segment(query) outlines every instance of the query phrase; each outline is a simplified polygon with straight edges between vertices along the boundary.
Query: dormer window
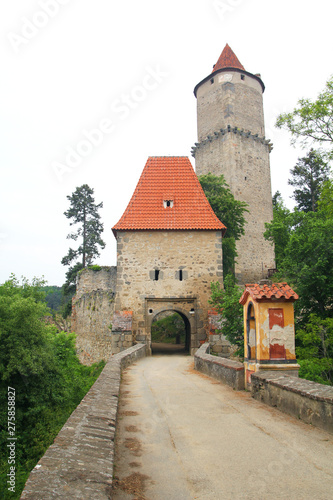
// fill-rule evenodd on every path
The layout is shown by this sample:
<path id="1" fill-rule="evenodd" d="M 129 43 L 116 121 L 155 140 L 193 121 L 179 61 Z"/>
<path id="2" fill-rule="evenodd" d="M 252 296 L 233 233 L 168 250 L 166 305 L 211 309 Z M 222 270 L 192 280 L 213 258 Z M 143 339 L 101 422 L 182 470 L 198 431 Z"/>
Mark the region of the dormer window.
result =
<path id="1" fill-rule="evenodd" d="M 165 208 L 172 208 L 173 206 L 173 202 L 174 204 L 173 200 L 165 200 L 163 201 L 164 207 Z"/>

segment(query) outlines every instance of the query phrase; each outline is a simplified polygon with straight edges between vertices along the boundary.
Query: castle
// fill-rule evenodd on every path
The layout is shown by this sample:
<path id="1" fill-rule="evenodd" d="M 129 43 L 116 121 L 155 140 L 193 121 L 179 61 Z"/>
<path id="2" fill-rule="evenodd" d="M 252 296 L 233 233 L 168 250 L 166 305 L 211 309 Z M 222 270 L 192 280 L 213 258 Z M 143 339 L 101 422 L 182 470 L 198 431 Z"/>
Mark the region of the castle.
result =
<path id="1" fill-rule="evenodd" d="M 138 342 L 146 343 L 149 353 L 151 344 L 151 324 L 160 312 L 177 311 L 183 319 L 186 329 L 186 349 L 192 355 L 206 339 L 210 321 L 209 312 L 210 282 L 222 280 L 222 238 L 227 228 L 214 214 L 196 176 L 208 173 L 224 176 L 234 196 L 248 205 L 245 234 L 237 243 L 238 258 L 235 272 L 239 283 L 255 282 L 266 277 L 270 269 L 274 268 L 274 249 L 264 238 L 265 222 L 272 220 L 272 205 L 269 156 L 271 145 L 265 138 L 262 94 L 265 88 L 260 76 L 247 72 L 227 44 L 211 73 L 193 89 L 197 99 L 198 141 L 192 149 L 196 164 L 196 173 L 187 157 L 152 157 L 148 159 L 133 195 L 122 217 L 112 229 L 117 241 L 117 267 L 105 268 L 98 272 L 87 269 L 79 276 L 76 295 L 73 300 L 72 329 L 78 334 L 77 343 L 81 360 L 88 364 L 118 352 Z"/>

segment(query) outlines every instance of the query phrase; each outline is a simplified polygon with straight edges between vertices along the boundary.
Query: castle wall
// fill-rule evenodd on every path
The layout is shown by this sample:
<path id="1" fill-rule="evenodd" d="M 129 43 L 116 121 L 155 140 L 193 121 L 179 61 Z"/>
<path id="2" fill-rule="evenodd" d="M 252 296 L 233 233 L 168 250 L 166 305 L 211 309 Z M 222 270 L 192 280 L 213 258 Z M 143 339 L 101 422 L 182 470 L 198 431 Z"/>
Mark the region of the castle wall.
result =
<path id="1" fill-rule="evenodd" d="M 191 351 L 192 355 L 207 336 L 208 326 L 208 302 L 210 295 L 210 282 L 215 281 L 222 281 L 222 239 L 221 232 L 208 231 L 117 231 L 118 266 L 117 271 L 117 283 L 115 305 L 115 311 L 133 311 L 132 329 L 134 341 L 145 342 L 150 346 L 150 328 L 153 317 L 164 310 L 178 310 L 188 319 L 191 326 Z M 158 271 L 158 278 L 156 281 L 156 271 Z"/>
<path id="2" fill-rule="evenodd" d="M 117 271 L 116 267 L 104 267 L 99 271 L 94 271 L 89 269 L 85 269 L 79 274 L 77 284 L 77 292 L 72 302 L 72 329 L 77 335 L 76 345 L 80 361 L 88 365 L 103 359 L 107 360 L 111 354 L 111 339 L 112 321 L 114 310 L 114 299 L 116 284 L 116 277 Z"/>

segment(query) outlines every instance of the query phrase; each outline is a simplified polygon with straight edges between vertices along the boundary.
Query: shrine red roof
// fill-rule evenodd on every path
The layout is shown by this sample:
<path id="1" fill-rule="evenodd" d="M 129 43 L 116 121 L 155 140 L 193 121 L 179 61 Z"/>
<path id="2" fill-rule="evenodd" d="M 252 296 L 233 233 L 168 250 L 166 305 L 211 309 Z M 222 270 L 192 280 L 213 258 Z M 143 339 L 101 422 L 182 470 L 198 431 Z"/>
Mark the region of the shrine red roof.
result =
<path id="1" fill-rule="evenodd" d="M 242 296 L 239 301 L 243 306 L 250 295 L 255 301 L 260 302 L 271 300 L 292 301 L 292 302 L 296 301 L 299 297 L 291 288 L 285 281 L 280 283 L 274 283 L 270 285 L 264 284 L 263 285 L 257 284 L 245 284 L 245 290 Z"/>
<path id="2" fill-rule="evenodd" d="M 213 230 L 225 232 L 227 227 L 216 217 L 203 191 L 189 159 L 185 157 L 149 157 L 132 197 L 124 213 L 119 221 L 112 229 L 115 235 L 117 230 Z"/>
<path id="3" fill-rule="evenodd" d="M 245 69 L 238 59 L 237 57 L 228 44 L 226 44 L 217 62 L 214 66 L 212 72 L 225 68 L 237 68 L 245 71 Z"/>

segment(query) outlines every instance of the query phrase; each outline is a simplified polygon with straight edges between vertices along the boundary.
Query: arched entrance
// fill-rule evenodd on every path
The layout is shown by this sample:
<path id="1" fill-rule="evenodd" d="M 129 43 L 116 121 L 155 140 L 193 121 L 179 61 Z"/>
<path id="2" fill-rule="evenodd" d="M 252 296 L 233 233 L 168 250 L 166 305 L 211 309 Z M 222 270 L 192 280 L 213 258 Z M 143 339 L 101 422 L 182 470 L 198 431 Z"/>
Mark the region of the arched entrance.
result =
<path id="1" fill-rule="evenodd" d="M 190 347 L 190 340 L 191 330 L 189 321 L 184 313 L 182 313 L 175 310 L 168 310 L 156 314 L 152 321 L 151 328 L 151 346 L 152 354 L 188 354 Z"/>
<path id="2" fill-rule="evenodd" d="M 256 321 L 254 307 L 252 301 L 248 305 L 246 324 L 247 332 L 247 353 L 245 353 L 248 360 L 256 360 L 257 356 L 257 350 L 256 327 Z"/>
<path id="3" fill-rule="evenodd" d="M 167 342 L 175 347 L 169 347 L 169 351 L 181 351 L 193 355 L 198 347 L 197 330 L 197 302 L 196 298 L 174 298 L 170 299 L 160 298 L 150 298 L 146 300 L 146 307 L 145 326 L 147 342 L 149 349 L 156 353 L 157 346 L 151 344 L 156 344 L 154 337 L 154 324 L 161 318 L 167 318 L 176 314 L 183 324 L 183 334 L 180 339 L 181 343 L 177 345 L 177 335 L 174 336 L 175 343 Z"/>

